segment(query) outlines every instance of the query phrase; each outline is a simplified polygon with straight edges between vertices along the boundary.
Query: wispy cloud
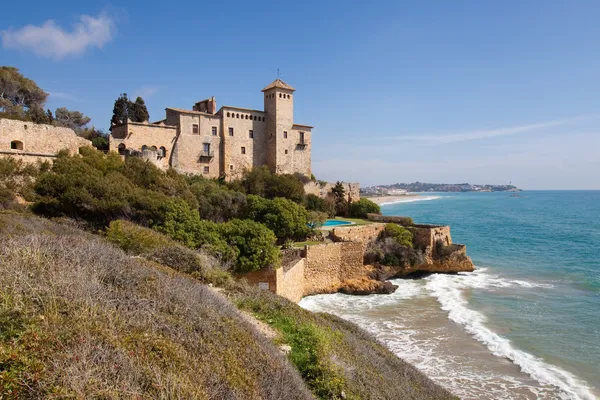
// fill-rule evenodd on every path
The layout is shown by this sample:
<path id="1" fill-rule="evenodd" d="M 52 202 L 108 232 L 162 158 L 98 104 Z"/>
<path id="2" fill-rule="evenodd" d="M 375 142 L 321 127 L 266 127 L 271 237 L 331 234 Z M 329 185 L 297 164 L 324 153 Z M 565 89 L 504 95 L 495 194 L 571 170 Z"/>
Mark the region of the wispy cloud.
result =
<path id="1" fill-rule="evenodd" d="M 69 101 L 74 102 L 79 102 L 80 100 L 79 98 L 68 93 L 62 92 L 58 92 L 50 91 L 49 94 L 51 99 L 56 99 Z"/>
<path id="2" fill-rule="evenodd" d="M 96 17 L 85 15 L 81 15 L 71 31 L 67 31 L 52 20 L 47 20 L 41 26 L 28 25 L 16 30 L 9 29 L 1 32 L 3 48 L 28 50 L 39 56 L 51 58 L 58 60 L 69 56 L 81 54 L 91 47 L 101 48 L 114 37 L 115 25 L 113 19 L 106 13 L 101 13 Z"/>
<path id="3" fill-rule="evenodd" d="M 393 139 L 404 140 L 408 140 L 418 142 L 425 144 L 434 145 L 465 141 L 478 140 L 495 137 L 521 134 L 540 130 L 546 128 L 554 127 L 571 124 L 591 119 L 595 119 L 599 117 L 598 115 L 590 115 L 586 116 L 580 116 L 572 118 L 556 120 L 546 122 L 522 125 L 505 128 L 466 132 L 460 132 L 441 135 L 415 135 L 397 136 Z"/>
<path id="4" fill-rule="evenodd" d="M 152 96 L 157 92 L 158 92 L 160 88 L 159 86 L 144 85 L 134 90 L 133 94 L 133 98 L 135 98 L 139 96 L 143 98 L 147 98 Z"/>

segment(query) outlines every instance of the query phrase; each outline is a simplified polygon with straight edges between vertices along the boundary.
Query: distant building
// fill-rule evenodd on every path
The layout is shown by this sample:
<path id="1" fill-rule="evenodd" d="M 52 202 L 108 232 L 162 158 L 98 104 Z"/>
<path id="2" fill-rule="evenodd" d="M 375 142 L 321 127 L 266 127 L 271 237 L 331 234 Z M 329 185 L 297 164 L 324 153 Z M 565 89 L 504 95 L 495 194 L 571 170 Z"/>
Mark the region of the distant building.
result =
<path id="1" fill-rule="evenodd" d="M 295 123 L 293 118 L 294 88 L 278 78 L 262 90 L 264 98 L 264 111 L 223 105 L 218 112 L 215 97 L 198 102 L 189 110 L 166 107 L 166 119 L 152 123 L 137 123 L 129 121 L 113 126 L 110 141 L 110 149 L 125 156 L 132 155 L 142 156 L 164 169 L 171 167 L 182 173 L 200 174 L 212 178 L 224 176 L 228 178 L 239 178 L 246 169 L 266 165 L 275 173 L 298 173 L 311 176 L 311 126 Z"/>

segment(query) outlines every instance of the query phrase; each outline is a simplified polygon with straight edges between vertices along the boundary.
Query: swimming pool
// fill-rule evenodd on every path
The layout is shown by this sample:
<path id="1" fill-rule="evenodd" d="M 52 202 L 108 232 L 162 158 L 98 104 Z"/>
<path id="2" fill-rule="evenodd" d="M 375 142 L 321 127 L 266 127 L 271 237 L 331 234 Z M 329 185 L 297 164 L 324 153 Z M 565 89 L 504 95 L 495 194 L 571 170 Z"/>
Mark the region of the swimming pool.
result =
<path id="1" fill-rule="evenodd" d="M 332 219 L 328 219 L 323 225 L 323 227 L 331 227 L 345 225 L 350 225 L 354 223 L 347 221 L 336 220 Z"/>

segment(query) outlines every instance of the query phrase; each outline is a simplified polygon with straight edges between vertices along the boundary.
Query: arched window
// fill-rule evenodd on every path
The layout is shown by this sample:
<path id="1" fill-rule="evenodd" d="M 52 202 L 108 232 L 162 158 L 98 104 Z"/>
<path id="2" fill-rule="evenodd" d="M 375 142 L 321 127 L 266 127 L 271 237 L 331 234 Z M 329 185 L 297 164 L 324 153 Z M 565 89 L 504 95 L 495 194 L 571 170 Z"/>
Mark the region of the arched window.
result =
<path id="1" fill-rule="evenodd" d="M 279 94 L 279 98 L 282 98 L 282 94 L 280 92 Z"/>
<path id="2" fill-rule="evenodd" d="M 158 155 L 162 157 L 166 157 L 166 148 L 163 146 L 162 145 L 159 149 Z"/>
<path id="3" fill-rule="evenodd" d="M 250 118 L 249 117 L 248 115 L 245 115 L 245 118 L 246 120 Z"/>
<path id="4" fill-rule="evenodd" d="M 11 141 L 10 145 L 12 150 L 23 150 L 23 142 L 14 140 L 16 141 Z"/>
<path id="5" fill-rule="evenodd" d="M 265 117 L 262 117 L 262 121 L 265 122 Z"/>
<path id="6" fill-rule="evenodd" d="M 230 112 L 227 112 L 227 117 L 230 117 Z"/>
<path id="7" fill-rule="evenodd" d="M 253 120 L 256 121 L 257 119 L 256 115 L 255 117 L 254 115 Z"/>
<path id="8" fill-rule="evenodd" d="M 143 145 L 141 148 L 142 152 L 148 150 L 148 146 L 147 145 Z"/>
<path id="9" fill-rule="evenodd" d="M 287 97 L 289 99 L 292 97 L 288 94 Z"/>
<path id="10" fill-rule="evenodd" d="M 158 150 L 156 146 L 151 146 L 150 149 L 152 151 L 157 152 L 157 150 Z"/>
<path id="11" fill-rule="evenodd" d="M 239 118 L 239 114 L 240 113 L 236 114 L 236 118 Z"/>
<path id="12" fill-rule="evenodd" d="M 124 155 L 126 152 L 126 145 L 123 143 L 122 143 L 118 145 L 118 150 L 119 154 Z"/>

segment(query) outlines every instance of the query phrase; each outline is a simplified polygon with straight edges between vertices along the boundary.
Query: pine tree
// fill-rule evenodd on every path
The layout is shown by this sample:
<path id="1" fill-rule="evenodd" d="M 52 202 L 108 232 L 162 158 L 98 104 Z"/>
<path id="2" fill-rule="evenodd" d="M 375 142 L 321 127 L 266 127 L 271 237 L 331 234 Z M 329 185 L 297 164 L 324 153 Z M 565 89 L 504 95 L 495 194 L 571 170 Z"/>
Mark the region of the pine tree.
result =
<path id="1" fill-rule="evenodd" d="M 54 119 L 54 117 L 52 111 L 49 109 L 47 109 L 46 116 L 47 114 L 48 123 L 51 124 L 53 123 Z"/>
<path id="2" fill-rule="evenodd" d="M 113 111 L 113 115 L 111 119 L 111 131 L 112 129 L 112 125 L 118 125 L 127 122 L 127 119 L 130 118 L 130 109 L 131 109 L 130 105 L 131 103 L 128 98 L 126 93 L 122 93 L 116 101 L 115 100 Z"/>
<path id="3" fill-rule="evenodd" d="M 133 103 L 129 114 L 132 121 L 137 122 L 144 122 L 149 120 L 149 114 L 147 108 L 143 99 L 139 95 L 136 99 L 135 103 Z"/>

